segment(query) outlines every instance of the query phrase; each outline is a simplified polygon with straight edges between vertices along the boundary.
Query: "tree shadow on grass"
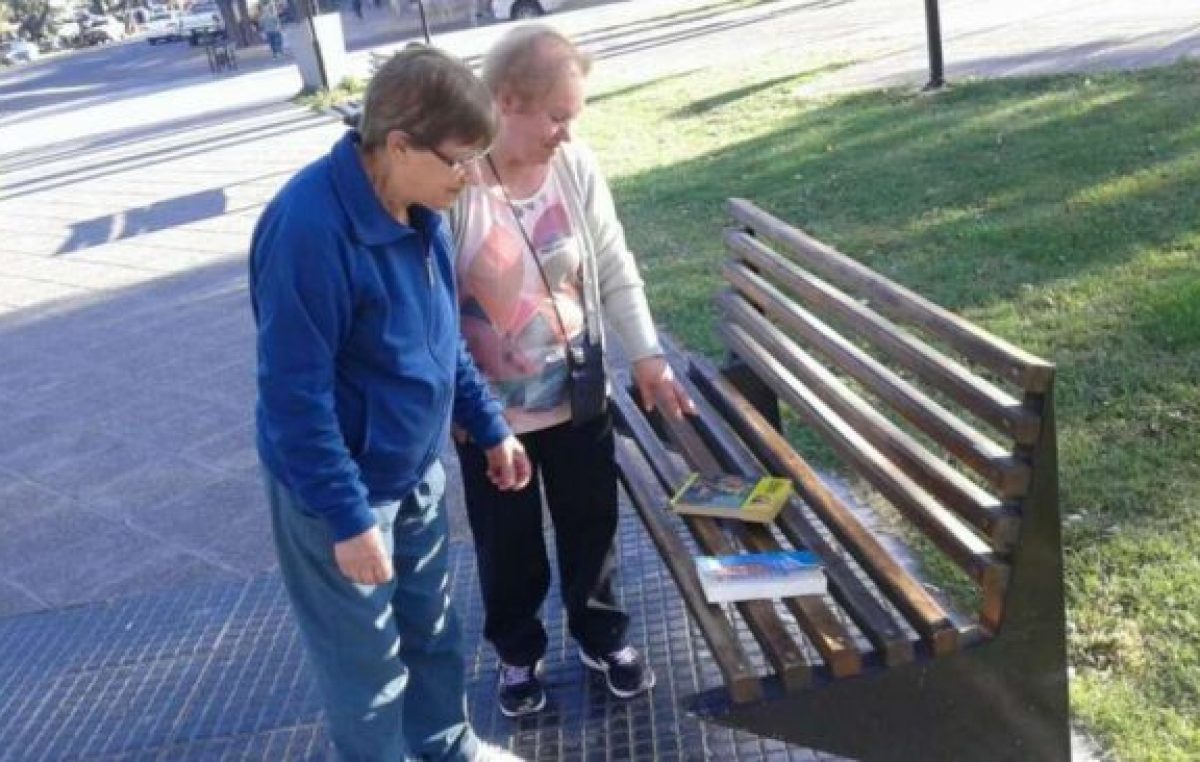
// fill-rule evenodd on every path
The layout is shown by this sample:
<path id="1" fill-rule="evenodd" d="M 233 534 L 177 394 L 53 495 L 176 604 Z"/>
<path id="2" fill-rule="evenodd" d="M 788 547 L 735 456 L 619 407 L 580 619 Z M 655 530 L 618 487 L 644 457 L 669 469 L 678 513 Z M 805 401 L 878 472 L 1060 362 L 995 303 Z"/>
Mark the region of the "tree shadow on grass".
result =
<path id="1" fill-rule="evenodd" d="M 1018 297 L 1029 287 L 1100 272 L 1126 262 L 1148 246 L 1168 246 L 1200 228 L 1200 204 L 1182 204 L 1181 198 L 1200 199 L 1200 142 L 1186 97 L 1163 97 L 1165 90 L 1187 87 L 1200 92 L 1196 66 L 1187 65 L 1157 76 L 1124 75 L 1118 87 L 1094 88 L 1084 76 L 983 83 L 932 98 L 894 92 L 852 96 L 800 111 L 763 135 L 723 146 L 697 158 L 616 181 L 621 204 L 639 218 L 630 232 L 658 238 L 685 216 L 707 221 L 701 226 L 687 226 L 676 249 L 716 264 L 722 252 L 714 235 L 723 220 L 722 205 L 727 197 L 745 197 L 807 231 L 954 309 L 978 309 Z M 680 113 L 700 114 L 737 103 L 786 78 L 704 99 Z M 646 247 L 651 266 L 662 248 Z M 670 247 L 660 255 L 673 259 Z"/>

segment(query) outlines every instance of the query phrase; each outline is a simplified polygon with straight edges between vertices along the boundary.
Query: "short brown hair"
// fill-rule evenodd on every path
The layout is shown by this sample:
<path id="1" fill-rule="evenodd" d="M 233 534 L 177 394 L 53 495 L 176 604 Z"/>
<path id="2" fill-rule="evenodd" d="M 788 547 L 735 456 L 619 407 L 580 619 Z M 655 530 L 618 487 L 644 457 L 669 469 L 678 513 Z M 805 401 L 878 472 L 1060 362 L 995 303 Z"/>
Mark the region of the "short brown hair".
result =
<path id="1" fill-rule="evenodd" d="M 499 96 L 507 90 L 526 103 L 540 100 L 551 90 L 568 67 L 575 66 L 582 75 L 587 75 L 591 68 L 591 57 L 580 50 L 567 36 L 547 24 L 534 23 L 518 26 L 499 39 L 484 58 L 482 76 L 494 95 Z"/>
<path id="2" fill-rule="evenodd" d="M 423 147 L 436 147 L 446 140 L 453 139 L 468 144 L 490 143 L 495 134 L 494 108 L 490 92 L 463 62 L 431 47 L 416 45 L 397 53 L 377 70 L 369 82 L 364 99 L 360 127 L 363 149 L 369 151 L 386 144 L 388 133 L 400 129 Z"/>

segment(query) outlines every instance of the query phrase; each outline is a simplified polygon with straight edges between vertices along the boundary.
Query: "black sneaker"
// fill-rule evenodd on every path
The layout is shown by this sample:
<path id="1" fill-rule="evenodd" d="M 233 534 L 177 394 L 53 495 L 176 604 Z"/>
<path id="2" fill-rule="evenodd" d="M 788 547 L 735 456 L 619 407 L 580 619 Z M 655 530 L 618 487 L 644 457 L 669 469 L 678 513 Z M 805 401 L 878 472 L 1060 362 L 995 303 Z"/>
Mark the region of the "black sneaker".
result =
<path id="1" fill-rule="evenodd" d="M 513 718 L 535 713 L 543 709 L 546 704 L 546 694 L 537 675 L 537 666 L 515 666 L 499 662 L 498 702 L 501 711 L 505 716 Z"/>
<path id="2" fill-rule="evenodd" d="M 652 689 L 656 682 L 654 673 L 643 661 L 640 653 L 630 645 L 601 657 L 593 656 L 580 648 L 580 657 L 583 664 L 591 670 L 603 673 L 610 692 L 620 698 L 629 698 Z"/>

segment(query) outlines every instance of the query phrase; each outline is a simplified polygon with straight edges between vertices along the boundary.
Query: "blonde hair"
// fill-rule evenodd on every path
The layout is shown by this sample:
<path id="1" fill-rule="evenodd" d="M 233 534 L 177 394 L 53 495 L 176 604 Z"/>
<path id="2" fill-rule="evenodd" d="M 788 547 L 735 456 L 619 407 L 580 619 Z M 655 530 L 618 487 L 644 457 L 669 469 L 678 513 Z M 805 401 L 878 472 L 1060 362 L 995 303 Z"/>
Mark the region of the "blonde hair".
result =
<path id="1" fill-rule="evenodd" d="M 535 23 L 517 26 L 499 39 L 487 54 L 483 62 L 482 77 L 495 97 L 512 93 L 523 103 L 539 102 L 558 82 L 560 77 L 573 66 L 585 77 L 591 70 L 592 58 L 580 50 L 567 36 L 547 24 Z"/>
<path id="2" fill-rule="evenodd" d="M 371 78 L 364 98 L 360 130 L 363 149 L 369 152 L 386 144 L 388 134 L 395 130 L 403 131 L 423 148 L 435 148 L 449 138 L 471 145 L 491 143 L 496 129 L 493 100 L 487 87 L 460 61 L 439 50 L 421 45 L 410 45 L 383 64 Z"/>

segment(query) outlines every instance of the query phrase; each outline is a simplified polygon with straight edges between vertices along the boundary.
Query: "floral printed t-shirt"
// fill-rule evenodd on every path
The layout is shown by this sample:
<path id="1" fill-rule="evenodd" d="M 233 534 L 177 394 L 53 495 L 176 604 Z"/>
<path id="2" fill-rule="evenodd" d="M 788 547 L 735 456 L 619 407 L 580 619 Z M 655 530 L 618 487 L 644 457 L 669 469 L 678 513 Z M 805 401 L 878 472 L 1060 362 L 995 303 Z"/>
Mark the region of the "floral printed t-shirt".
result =
<path id="1" fill-rule="evenodd" d="M 565 357 L 565 342 L 558 314 L 569 337 L 580 335 L 584 325 L 580 275 L 581 249 L 563 202 L 562 190 L 554 172 L 549 172 L 540 189 L 529 198 L 513 201 L 522 224 L 531 240 L 553 294 L 553 303 L 501 190 L 472 184 L 464 192 L 472 211 L 458 256 L 457 267 L 462 330 L 470 351 L 504 405 L 506 417 L 514 431 L 521 434 L 561 423 L 570 418 Z"/>

